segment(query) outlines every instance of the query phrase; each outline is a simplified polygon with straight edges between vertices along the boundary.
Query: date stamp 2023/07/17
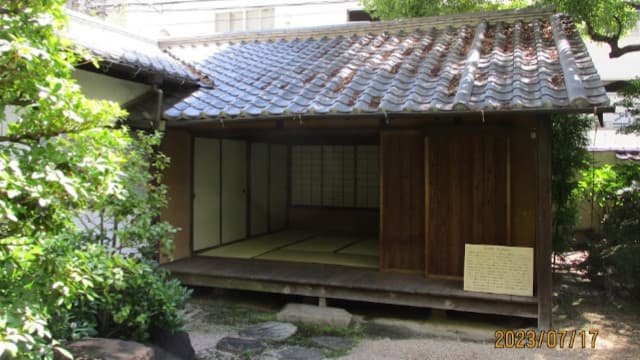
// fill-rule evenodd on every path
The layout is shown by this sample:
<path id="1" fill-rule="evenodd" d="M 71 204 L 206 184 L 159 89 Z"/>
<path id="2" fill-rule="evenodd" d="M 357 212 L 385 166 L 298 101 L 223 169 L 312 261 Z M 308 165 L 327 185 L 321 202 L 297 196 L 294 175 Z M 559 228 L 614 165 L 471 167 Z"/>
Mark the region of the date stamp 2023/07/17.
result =
<path id="1" fill-rule="evenodd" d="M 518 330 L 496 330 L 495 335 L 495 348 L 519 348 L 523 349 L 544 348 L 579 348 L 583 349 L 588 348 L 596 349 L 596 342 L 599 332 L 597 329 L 583 330 L 527 330 L 522 329 Z"/>

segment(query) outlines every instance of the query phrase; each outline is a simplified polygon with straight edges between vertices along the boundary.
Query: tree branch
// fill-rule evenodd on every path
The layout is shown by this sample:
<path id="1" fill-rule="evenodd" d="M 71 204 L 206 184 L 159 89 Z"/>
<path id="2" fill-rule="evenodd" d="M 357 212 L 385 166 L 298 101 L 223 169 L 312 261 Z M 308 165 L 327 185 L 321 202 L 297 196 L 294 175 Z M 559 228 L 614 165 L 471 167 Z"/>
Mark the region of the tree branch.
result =
<path id="1" fill-rule="evenodd" d="M 617 34 L 613 36 L 609 36 L 601 34 L 595 31 L 593 27 L 589 21 L 585 21 L 586 28 L 587 32 L 591 39 L 595 41 L 607 43 L 610 47 L 609 58 L 617 58 L 622 56 L 628 53 L 640 51 L 640 44 L 636 44 L 628 45 L 621 47 L 619 45 L 619 40 L 621 35 L 622 27 L 621 20 L 615 16 L 613 17 L 618 24 L 618 30 Z"/>
<path id="2" fill-rule="evenodd" d="M 29 146 L 33 145 L 33 143 L 37 143 L 41 140 L 69 134 L 74 134 L 88 129 L 80 127 L 76 129 L 69 129 L 49 131 L 40 133 L 29 133 L 16 135 L 4 136 L 0 136 L 0 142 L 9 142 L 18 143 Z"/>

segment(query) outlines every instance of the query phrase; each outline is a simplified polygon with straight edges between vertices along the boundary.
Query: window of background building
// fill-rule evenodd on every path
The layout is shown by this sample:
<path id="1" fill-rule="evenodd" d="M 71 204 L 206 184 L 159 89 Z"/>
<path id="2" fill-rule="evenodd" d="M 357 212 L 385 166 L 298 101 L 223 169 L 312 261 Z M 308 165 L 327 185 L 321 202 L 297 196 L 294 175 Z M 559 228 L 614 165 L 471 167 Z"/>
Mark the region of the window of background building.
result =
<path id="1" fill-rule="evenodd" d="M 261 8 L 259 9 L 247 9 L 221 12 L 215 13 L 215 32 L 222 32 L 257 31 L 261 30 L 274 29 L 274 8 Z"/>

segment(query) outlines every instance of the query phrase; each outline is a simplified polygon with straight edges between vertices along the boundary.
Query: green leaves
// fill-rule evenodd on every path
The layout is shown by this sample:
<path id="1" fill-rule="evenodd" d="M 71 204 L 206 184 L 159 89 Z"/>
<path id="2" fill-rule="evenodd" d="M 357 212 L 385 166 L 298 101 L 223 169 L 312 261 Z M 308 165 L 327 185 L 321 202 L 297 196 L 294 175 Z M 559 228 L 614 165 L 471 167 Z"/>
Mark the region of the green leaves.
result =
<path id="1" fill-rule="evenodd" d="M 570 114 L 563 114 L 553 116 L 552 131 L 552 220 L 553 251 L 558 252 L 563 252 L 568 250 L 574 239 L 574 228 L 577 221 L 579 193 L 577 179 L 581 170 L 586 168 L 588 156 L 587 147 L 588 143 L 587 132 L 593 125 L 595 120 L 589 116 Z"/>
<path id="2" fill-rule="evenodd" d="M 158 244 L 170 245 L 173 226 L 155 220 L 161 208 L 166 205 L 166 190 L 160 183 L 160 172 L 169 161 L 156 151 L 162 135 L 135 134 L 120 125 L 125 114 L 116 103 L 86 99 L 70 76 L 74 61 L 85 54 L 70 53 L 71 45 L 58 36 L 65 21 L 63 0 L 13 0 L 0 3 L 0 121 L 7 131 L 0 134 L 0 357 L 53 358 L 54 351 L 64 353 L 58 342 L 96 335 L 145 339 L 149 326 L 180 327 L 184 321 L 179 312 L 189 293 L 148 260 L 128 258 L 105 246 L 115 239 L 122 246 L 138 247 L 144 254 L 154 257 Z M 78 228 L 82 214 L 97 213 L 119 225 L 111 232 L 99 227 Z M 4 113 L 9 108 L 15 121 L 9 122 Z"/>
<path id="3" fill-rule="evenodd" d="M 640 133 L 640 79 L 629 80 L 627 85 L 618 92 L 618 94 L 623 96 L 622 101 L 617 105 L 622 105 L 625 109 L 626 113 L 632 117 L 631 122 L 620 130 L 624 133 L 634 133 L 632 132 Z"/>
<path id="4" fill-rule="evenodd" d="M 571 15 L 576 22 L 592 40 L 607 43 L 611 47 L 610 57 L 620 57 L 629 52 L 640 51 L 640 44 L 634 44 L 623 46 L 619 45 L 620 40 L 632 30 L 640 19 L 633 2 L 625 0 L 514 0 L 507 1 L 493 0 L 360 0 L 366 10 L 374 16 L 384 20 L 392 19 L 455 14 L 469 12 L 494 10 L 512 8 L 523 8 L 533 6 L 553 6 L 557 11 Z"/>
<path id="5" fill-rule="evenodd" d="M 448 1 L 436 0 L 363 0 L 362 2 L 366 9 L 380 19 L 391 19 L 443 15 L 474 11 L 496 9 L 502 5 L 485 0 L 452 0 Z"/>
<path id="6" fill-rule="evenodd" d="M 601 234 L 595 234 L 592 240 L 587 243 L 589 254 L 587 268 L 592 276 L 604 276 L 608 287 L 617 291 L 621 295 L 636 299 L 640 296 L 640 281 L 637 275 L 640 270 L 640 263 L 637 258 L 640 254 L 640 164 L 631 162 L 612 165 L 607 164 L 600 167 L 583 172 L 583 178 L 579 183 L 585 197 L 590 201 L 594 201 L 602 211 L 598 211 L 602 225 Z"/>

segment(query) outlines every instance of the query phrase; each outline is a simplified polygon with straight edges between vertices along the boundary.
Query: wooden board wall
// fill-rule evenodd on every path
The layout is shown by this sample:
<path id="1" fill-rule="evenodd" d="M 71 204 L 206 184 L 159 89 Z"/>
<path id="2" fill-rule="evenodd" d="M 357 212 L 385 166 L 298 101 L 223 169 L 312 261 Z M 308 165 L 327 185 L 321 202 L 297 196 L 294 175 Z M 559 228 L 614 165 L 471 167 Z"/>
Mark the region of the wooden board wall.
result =
<path id="1" fill-rule="evenodd" d="M 164 177 L 164 182 L 168 188 L 168 204 L 161 214 L 161 220 L 167 221 L 180 229 L 175 236 L 174 242 L 175 248 L 173 255 L 174 260 L 191 256 L 191 163 L 192 147 L 191 134 L 185 130 L 171 130 L 166 132 L 160 149 L 171 159 L 170 166 L 165 170 Z"/>
<path id="2" fill-rule="evenodd" d="M 423 136 L 421 131 L 408 131 L 390 131 L 381 133 L 380 160 L 381 177 L 380 182 L 381 199 L 380 264 L 381 270 L 392 270 L 424 272 L 424 220 L 425 216 L 424 199 L 424 155 Z"/>
<path id="3" fill-rule="evenodd" d="M 537 124 L 535 118 L 523 117 L 514 122 L 510 131 L 511 198 L 511 246 L 535 247 L 536 201 L 536 178 L 537 174 L 535 170 L 536 158 L 535 139 L 531 138 L 531 133 L 535 131 Z"/>
<path id="4" fill-rule="evenodd" d="M 552 243 L 552 158 L 551 150 L 552 136 L 552 119 L 548 116 L 541 116 L 537 119 L 536 138 L 536 191 L 536 249 L 535 253 L 536 291 L 538 302 L 538 327 L 542 329 L 551 329 L 553 325 L 552 320 L 552 273 L 551 265 Z"/>
<path id="5" fill-rule="evenodd" d="M 427 186 L 428 192 L 427 249 L 426 253 L 427 275 L 454 277 L 461 277 L 463 273 L 465 243 L 503 245 L 509 245 L 510 230 L 507 213 L 509 205 L 508 190 L 508 137 L 504 134 L 481 133 L 475 134 L 454 134 L 428 136 L 425 148 L 428 158 Z"/>

